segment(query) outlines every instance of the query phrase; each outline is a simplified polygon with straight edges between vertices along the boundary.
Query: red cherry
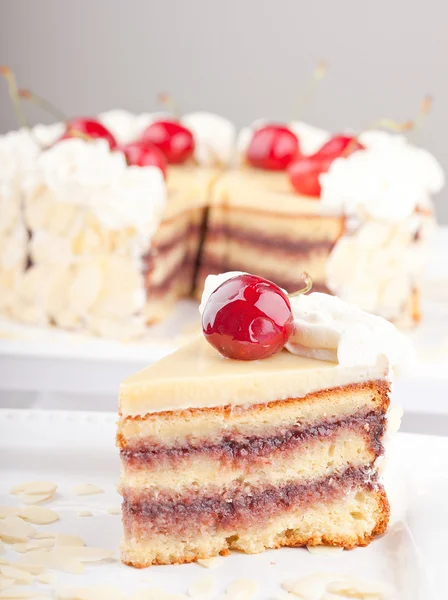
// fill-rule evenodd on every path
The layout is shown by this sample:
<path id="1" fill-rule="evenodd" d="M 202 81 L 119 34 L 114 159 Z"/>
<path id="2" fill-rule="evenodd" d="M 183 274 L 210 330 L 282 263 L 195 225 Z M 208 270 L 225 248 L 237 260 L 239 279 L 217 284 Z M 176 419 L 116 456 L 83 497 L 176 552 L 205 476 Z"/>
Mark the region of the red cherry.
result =
<path id="1" fill-rule="evenodd" d="M 124 145 L 119 148 L 125 155 L 128 165 L 133 165 L 142 167 L 147 166 L 157 166 L 163 173 L 166 177 L 166 171 L 167 163 L 164 155 L 155 145 L 150 142 L 143 140 L 139 140 Z"/>
<path id="2" fill-rule="evenodd" d="M 285 170 L 295 156 L 299 155 L 299 143 L 295 134 L 288 127 L 281 125 L 267 125 L 255 131 L 247 150 L 247 159 L 250 165 L 257 168 L 276 171 Z"/>
<path id="3" fill-rule="evenodd" d="M 88 139 L 106 139 L 111 149 L 114 149 L 117 145 L 116 141 L 114 137 L 107 128 L 103 126 L 100 122 L 94 119 L 86 118 L 75 118 L 68 121 L 66 131 L 60 139 L 67 139 L 75 137 L 84 137 Z"/>
<path id="4" fill-rule="evenodd" d="M 332 158 L 321 157 L 316 154 L 315 155 L 298 158 L 289 165 L 288 169 L 288 173 L 290 181 L 295 190 L 300 194 L 311 197 L 320 197 L 321 191 L 321 186 L 319 180 L 319 174 L 327 172 L 333 160 Z"/>
<path id="5" fill-rule="evenodd" d="M 350 136 L 339 134 L 329 139 L 316 153 L 316 156 L 330 156 L 334 159 L 341 156 L 345 157 L 359 150 L 364 149 L 364 146 L 359 142 L 355 136 Z"/>
<path id="6" fill-rule="evenodd" d="M 194 141 L 193 134 L 186 127 L 175 121 L 163 120 L 150 124 L 143 133 L 142 139 L 150 142 L 160 149 L 166 158 L 167 162 L 171 164 L 181 164 L 191 157 L 194 151 Z"/>
<path id="7" fill-rule="evenodd" d="M 283 349 L 293 330 L 293 317 L 288 297 L 277 285 L 263 278 L 248 274 L 242 274 L 234 277 L 224 282 L 210 295 L 202 316 L 203 332 L 208 342 L 225 357 L 242 360 L 256 360 L 266 358 Z"/>

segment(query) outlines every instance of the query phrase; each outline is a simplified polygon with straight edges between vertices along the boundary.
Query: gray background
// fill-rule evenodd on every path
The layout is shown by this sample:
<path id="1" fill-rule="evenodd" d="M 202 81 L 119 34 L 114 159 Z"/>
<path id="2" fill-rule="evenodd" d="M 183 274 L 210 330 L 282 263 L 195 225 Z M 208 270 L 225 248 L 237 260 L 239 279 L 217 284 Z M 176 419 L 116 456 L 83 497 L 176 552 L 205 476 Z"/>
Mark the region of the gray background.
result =
<path id="1" fill-rule="evenodd" d="M 137 112 L 157 109 L 156 96 L 159 91 L 169 91 L 185 111 L 204 109 L 223 114 L 241 125 L 261 116 L 289 119 L 293 114 L 294 104 L 319 58 L 325 58 L 331 67 L 313 102 L 302 115 L 303 119 L 335 131 L 348 126 L 360 128 L 383 116 L 406 119 L 414 116 L 425 93 L 433 93 L 435 100 L 432 114 L 420 136 L 421 143 L 433 151 L 448 171 L 448 8 L 444 0 L 178 0 L 0 0 L 0 63 L 8 64 L 15 70 L 21 85 L 49 98 L 69 115 L 92 115 L 107 108 L 123 107 Z M 0 133 L 14 128 L 15 122 L 4 84 L 0 81 Z M 448 222 L 448 193 L 446 189 L 437 200 L 439 219 Z M 29 110 L 31 122 L 49 122 L 40 111 Z"/>

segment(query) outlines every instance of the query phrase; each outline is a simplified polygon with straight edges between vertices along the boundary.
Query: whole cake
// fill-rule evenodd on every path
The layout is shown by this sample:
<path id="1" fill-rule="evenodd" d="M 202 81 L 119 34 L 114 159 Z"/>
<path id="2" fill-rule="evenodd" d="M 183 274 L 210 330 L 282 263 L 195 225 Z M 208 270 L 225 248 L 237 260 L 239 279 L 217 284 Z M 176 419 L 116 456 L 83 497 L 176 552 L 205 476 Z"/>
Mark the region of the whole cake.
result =
<path id="1" fill-rule="evenodd" d="M 332 135 L 300 122 L 283 126 L 260 122 L 236 136 L 235 127 L 224 118 L 206 113 L 194 113 L 178 119 L 164 113 L 135 115 L 119 110 L 106 112 L 95 119 L 81 119 L 12 132 L 0 138 L 0 313 L 29 323 L 55 326 L 123 339 L 144 335 L 147 325 L 163 319 L 181 297 L 200 296 L 207 275 L 235 269 L 258 272 L 289 291 L 296 289 L 303 269 L 312 275 L 316 290 L 331 293 L 398 324 L 411 325 L 420 319 L 419 297 L 428 235 L 434 222 L 431 198 L 443 185 L 443 173 L 431 154 L 410 144 L 404 136 L 371 130 L 358 135 Z"/>
<path id="2" fill-rule="evenodd" d="M 285 292 L 267 280 L 249 275 L 232 273 L 208 279 L 201 308 L 204 336 L 121 383 L 117 442 L 121 453 L 124 537 L 121 560 L 136 567 L 194 561 L 235 550 L 252 553 L 283 546 L 328 545 L 350 548 L 365 545 L 386 530 L 389 516 L 388 500 L 378 474 L 390 400 L 391 366 L 410 357 L 409 343 L 392 324 L 324 293 L 288 298 Z"/>

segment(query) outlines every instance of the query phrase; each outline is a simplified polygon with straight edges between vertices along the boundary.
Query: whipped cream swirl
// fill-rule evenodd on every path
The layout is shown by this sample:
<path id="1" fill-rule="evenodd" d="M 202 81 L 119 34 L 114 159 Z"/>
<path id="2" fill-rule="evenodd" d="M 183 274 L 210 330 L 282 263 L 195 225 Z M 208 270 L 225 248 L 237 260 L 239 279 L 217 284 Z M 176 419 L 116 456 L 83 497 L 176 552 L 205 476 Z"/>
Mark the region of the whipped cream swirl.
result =
<path id="1" fill-rule="evenodd" d="M 356 217 L 363 221 L 370 219 L 392 222 L 398 222 L 409 217 L 419 207 L 424 208 L 430 206 L 430 195 L 438 192 L 444 186 L 444 175 L 440 165 L 428 151 L 410 144 L 404 136 L 392 134 L 381 131 L 366 131 L 359 137 L 366 150 L 356 152 L 345 158 L 338 158 L 332 163 L 328 172 L 320 175 L 320 182 L 322 187 L 321 202 L 324 207 L 338 208 L 347 215 Z"/>
<path id="2" fill-rule="evenodd" d="M 52 192 L 58 201 L 83 206 L 91 210 L 106 229 L 117 230 L 129 227 L 144 236 L 151 236 L 158 226 L 166 200 L 166 191 L 163 176 L 157 167 L 128 167 L 122 153 L 110 152 L 108 144 L 105 140 L 86 141 L 75 138 L 62 141 L 41 154 L 37 161 L 33 179 L 28 188 L 30 192 L 43 186 Z"/>
<path id="3" fill-rule="evenodd" d="M 194 137 L 195 143 L 194 157 L 199 165 L 204 166 L 226 166 L 230 164 L 234 157 L 236 133 L 236 128 L 230 121 L 218 115 L 205 112 L 198 112 L 185 115 L 180 122 L 191 131 Z"/>

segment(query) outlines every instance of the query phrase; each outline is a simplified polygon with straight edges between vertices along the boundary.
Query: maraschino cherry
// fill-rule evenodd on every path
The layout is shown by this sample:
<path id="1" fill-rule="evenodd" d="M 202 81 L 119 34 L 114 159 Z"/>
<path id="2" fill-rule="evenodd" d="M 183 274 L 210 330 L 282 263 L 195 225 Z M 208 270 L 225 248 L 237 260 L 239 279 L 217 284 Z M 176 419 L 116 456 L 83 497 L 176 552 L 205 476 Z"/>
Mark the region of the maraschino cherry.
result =
<path id="1" fill-rule="evenodd" d="M 172 120 L 166 120 L 156 121 L 147 127 L 142 136 L 142 140 L 146 141 L 151 143 L 161 150 L 169 164 L 182 164 L 193 155 L 195 145 L 193 134 L 185 127 L 174 119 Z"/>
<path id="2" fill-rule="evenodd" d="M 202 316 L 202 328 L 207 341 L 225 357 L 242 360 L 254 360 L 266 358 L 283 349 L 293 331 L 293 315 L 288 297 L 284 291 L 275 284 L 258 276 L 247 274 L 243 274 L 231 278 L 220 285 L 209 297 Z"/>
<path id="3" fill-rule="evenodd" d="M 287 126 L 281 125 L 270 124 L 257 129 L 253 135 L 248 147 L 246 156 L 249 164 L 256 168 L 275 171 L 284 171 L 291 162 L 299 153 L 299 143 L 297 137 Z"/>
<path id="4" fill-rule="evenodd" d="M 88 140 L 95 139 L 105 139 L 108 143 L 111 149 L 115 149 L 117 145 L 116 140 L 109 130 L 96 119 L 80 117 L 81 118 L 75 118 L 68 121 L 66 130 L 59 140 L 80 137 Z"/>
<path id="5" fill-rule="evenodd" d="M 158 167 L 166 178 L 166 172 L 167 162 L 162 152 L 153 144 L 144 140 L 138 140 L 124 145 L 118 148 L 125 154 L 128 165 L 132 165 L 141 167 L 150 166 Z"/>
<path id="6" fill-rule="evenodd" d="M 292 185 L 297 193 L 310 197 L 320 197 L 321 193 L 321 187 L 319 179 L 320 175 L 328 171 L 333 161 L 337 158 L 344 158 L 359 150 L 363 150 L 364 147 L 355 136 L 341 135 L 338 134 L 329 139 L 316 153 L 310 156 L 299 156 L 288 166 L 288 174 Z"/>

